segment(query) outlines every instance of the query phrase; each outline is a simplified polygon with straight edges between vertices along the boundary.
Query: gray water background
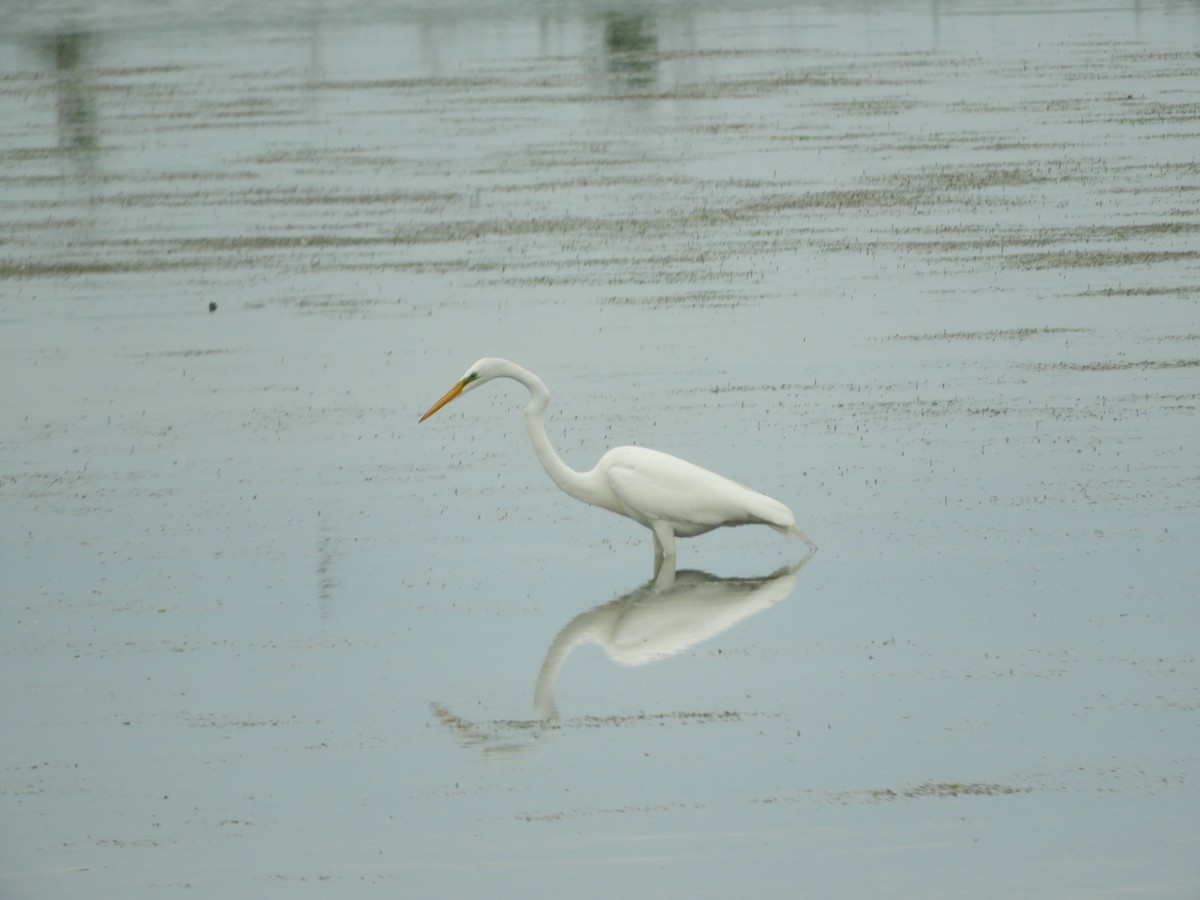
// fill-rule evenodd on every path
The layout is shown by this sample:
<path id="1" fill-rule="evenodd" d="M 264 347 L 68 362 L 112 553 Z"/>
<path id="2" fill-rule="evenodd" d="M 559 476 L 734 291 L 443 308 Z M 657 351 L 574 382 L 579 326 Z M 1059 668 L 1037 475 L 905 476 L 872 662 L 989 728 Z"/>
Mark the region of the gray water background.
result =
<path id="1" fill-rule="evenodd" d="M 4 4 L 0 16 L 0 889 L 2 897 L 363 896 L 1195 897 L 1198 887 L 1197 513 L 1199 12 L 1195 3 L 495 4 Z M 680 580 L 657 591 L 646 530 L 562 496 L 539 469 L 523 434 L 519 386 L 491 384 L 417 426 L 419 415 L 480 355 L 505 355 L 541 374 L 554 394 L 548 431 L 567 462 L 585 469 L 616 443 L 652 445 L 734 477 L 788 503 L 822 549 L 799 570 L 801 545 L 763 529 L 726 530 L 680 543 Z"/>

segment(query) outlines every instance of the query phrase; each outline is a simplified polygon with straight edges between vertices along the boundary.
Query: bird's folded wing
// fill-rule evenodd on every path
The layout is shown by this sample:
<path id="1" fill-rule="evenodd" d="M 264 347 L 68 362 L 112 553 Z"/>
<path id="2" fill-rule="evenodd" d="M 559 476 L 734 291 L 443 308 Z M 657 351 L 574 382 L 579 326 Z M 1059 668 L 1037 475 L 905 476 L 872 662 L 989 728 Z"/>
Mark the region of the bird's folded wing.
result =
<path id="1" fill-rule="evenodd" d="M 762 496 L 722 477 L 697 467 L 688 466 L 685 470 L 665 472 L 615 466 L 608 470 L 610 486 L 630 517 L 647 524 L 654 521 L 670 522 L 681 536 L 693 528 L 705 530 L 722 525 L 744 524 L 763 520 L 760 511 L 753 509 L 754 503 L 747 504 L 747 500 Z"/>

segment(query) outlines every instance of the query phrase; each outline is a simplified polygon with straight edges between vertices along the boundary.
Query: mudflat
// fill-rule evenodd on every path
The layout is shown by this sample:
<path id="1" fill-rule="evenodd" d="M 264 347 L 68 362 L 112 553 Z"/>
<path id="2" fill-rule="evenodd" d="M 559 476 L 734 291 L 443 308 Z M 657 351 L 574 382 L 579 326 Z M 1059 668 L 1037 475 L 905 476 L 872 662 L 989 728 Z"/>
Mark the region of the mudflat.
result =
<path id="1" fill-rule="evenodd" d="M 405 896 L 1195 898 L 1200 773 L 1197 420 L 1200 391 L 1200 184 L 1196 6 L 980 3 L 570 5 L 272 5 L 239 12 L 131 2 L 0 11 L 0 895 L 17 898 Z M 557 492 L 526 443 L 519 385 L 491 383 L 418 426 L 417 419 L 477 357 L 503 355 L 539 373 L 553 392 L 547 431 L 568 464 L 588 469 L 609 446 L 637 443 L 677 454 L 783 500 L 820 547 L 815 555 L 765 529 L 727 529 L 681 542 L 675 578 L 653 579 L 650 532 Z"/>

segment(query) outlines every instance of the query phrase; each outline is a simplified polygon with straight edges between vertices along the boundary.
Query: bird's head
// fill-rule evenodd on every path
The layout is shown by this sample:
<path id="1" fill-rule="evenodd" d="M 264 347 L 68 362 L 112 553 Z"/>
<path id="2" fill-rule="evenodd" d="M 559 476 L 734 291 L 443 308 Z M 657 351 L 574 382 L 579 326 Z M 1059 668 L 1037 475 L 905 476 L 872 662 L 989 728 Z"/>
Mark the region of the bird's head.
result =
<path id="1" fill-rule="evenodd" d="M 489 380 L 501 374 L 499 366 L 505 362 L 495 358 L 483 358 L 471 366 L 464 375 L 455 385 L 420 418 L 421 423 L 431 416 L 441 408 L 460 395 L 474 389 Z"/>

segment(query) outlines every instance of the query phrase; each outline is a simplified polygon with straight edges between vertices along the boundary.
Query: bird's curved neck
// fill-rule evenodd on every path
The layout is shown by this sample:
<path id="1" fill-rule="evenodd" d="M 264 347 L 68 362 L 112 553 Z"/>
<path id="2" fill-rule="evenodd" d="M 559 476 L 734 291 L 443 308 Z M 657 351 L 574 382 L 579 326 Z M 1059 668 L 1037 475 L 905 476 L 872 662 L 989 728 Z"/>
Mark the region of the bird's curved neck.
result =
<path id="1" fill-rule="evenodd" d="M 525 424 L 534 452 L 553 481 L 567 494 L 588 503 L 594 502 L 586 475 L 571 468 L 560 458 L 548 439 L 545 429 L 545 413 L 549 403 L 549 391 L 538 376 L 510 362 L 510 370 L 504 374 L 520 382 L 529 390 L 531 398 L 524 412 Z"/>

